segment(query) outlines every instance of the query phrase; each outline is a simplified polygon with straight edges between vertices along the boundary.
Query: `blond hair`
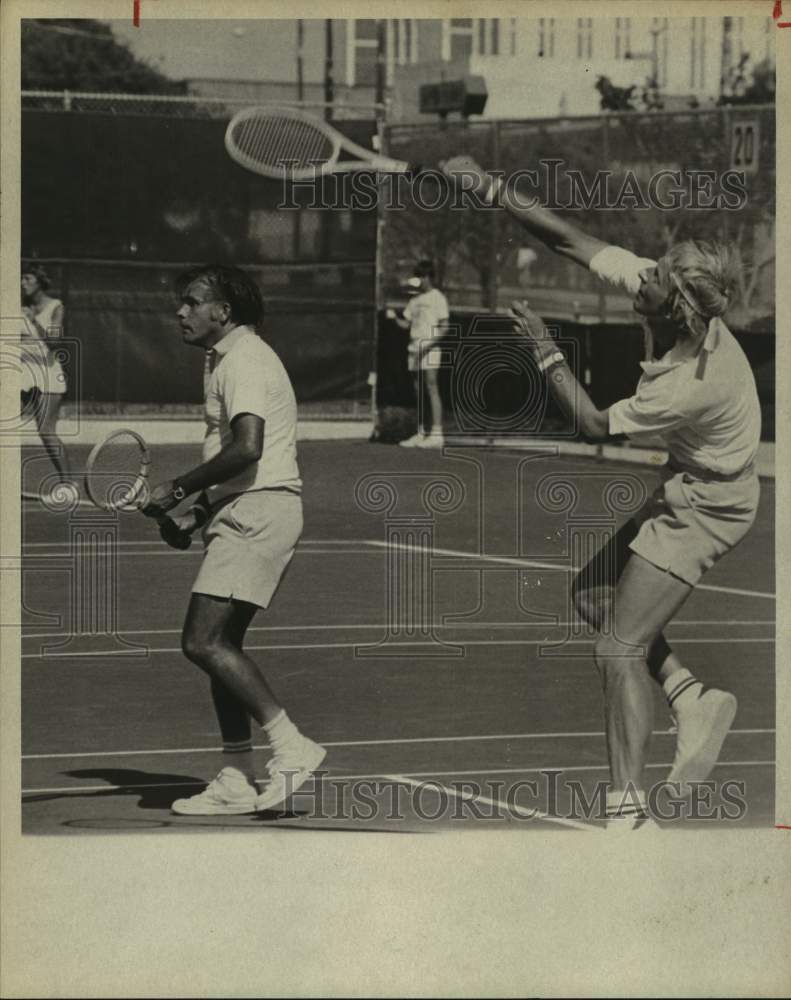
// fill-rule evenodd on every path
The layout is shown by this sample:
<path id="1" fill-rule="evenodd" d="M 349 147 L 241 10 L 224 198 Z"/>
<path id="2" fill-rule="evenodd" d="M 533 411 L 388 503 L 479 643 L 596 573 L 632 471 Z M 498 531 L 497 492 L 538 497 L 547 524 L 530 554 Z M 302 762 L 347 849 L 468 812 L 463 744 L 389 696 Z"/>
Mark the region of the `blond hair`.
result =
<path id="1" fill-rule="evenodd" d="M 735 276 L 735 265 L 731 249 L 723 244 L 699 240 L 689 240 L 674 245 L 666 255 L 669 266 L 670 278 L 673 285 L 668 302 L 668 314 L 674 322 L 694 335 L 705 334 L 711 319 L 721 316 L 727 311 L 731 300 Z"/>

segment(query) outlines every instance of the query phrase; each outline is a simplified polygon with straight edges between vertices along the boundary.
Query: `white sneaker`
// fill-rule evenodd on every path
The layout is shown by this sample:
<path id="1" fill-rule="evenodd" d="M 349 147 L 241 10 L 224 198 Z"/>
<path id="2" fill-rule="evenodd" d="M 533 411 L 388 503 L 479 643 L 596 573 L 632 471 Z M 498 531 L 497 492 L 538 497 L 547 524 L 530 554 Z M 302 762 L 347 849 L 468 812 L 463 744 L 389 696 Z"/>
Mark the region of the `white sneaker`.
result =
<path id="1" fill-rule="evenodd" d="M 425 435 L 421 431 L 411 437 L 399 442 L 399 445 L 403 447 L 420 447 Z"/>
<path id="2" fill-rule="evenodd" d="M 426 448 L 442 448 L 444 445 L 444 436 L 442 432 L 432 432 L 427 435 L 423 436 L 422 440 L 415 447 Z"/>
<path id="3" fill-rule="evenodd" d="M 267 765 L 270 778 L 265 787 L 255 800 L 255 808 L 259 811 L 270 810 L 281 803 L 299 789 L 322 762 L 327 754 L 325 748 L 300 735 L 299 739 L 271 759 Z"/>
<path id="4" fill-rule="evenodd" d="M 211 781 L 203 792 L 189 798 L 175 800 L 171 807 L 173 812 L 180 815 L 240 815 L 256 812 L 256 791 L 241 772 L 234 768 L 226 767 Z"/>
<path id="5" fill-rule="evenodd" d="M 688 704 L 674 714 L 678 732 L 674 763 L 667 780 L 673 782 L 704 781 L 714 768 L 724 741 L 736 714 L 737 700 L 732 694 L 716 689 L 710 689 L 704 691 L 694 703 Z"/>

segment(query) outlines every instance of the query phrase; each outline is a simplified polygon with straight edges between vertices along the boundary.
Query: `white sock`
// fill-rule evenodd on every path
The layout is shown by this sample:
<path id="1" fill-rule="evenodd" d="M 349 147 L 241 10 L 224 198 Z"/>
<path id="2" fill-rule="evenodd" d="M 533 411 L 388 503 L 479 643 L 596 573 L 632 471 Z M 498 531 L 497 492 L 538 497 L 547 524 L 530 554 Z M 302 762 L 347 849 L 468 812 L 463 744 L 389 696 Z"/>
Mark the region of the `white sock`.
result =
<path id="1" fill-rule="evenodd" d="M 662 685 L 669 705 L 674 711 L 683 710 L 684 706 L 697 700 L 701 693 L 703 686 L 687 669 L 681 668 L 665 680 Z"/>
<path id="2" fill-rule="evenodd" d="M 252 739 L 241 741 L 223 741 L 223 759 L 225 767 L 234 769 L 246 777 L 249 783 L 255 785 L 255 771 L 253 763 L 253 748 Z"/>
<path id="3" fill-rule="evenodd" d="M 288 717 L 284 709 L 271 721 L 262 727 L 267 734 L 270 744 L 275 753 L 281 751 L 300 737 L 299 730 Z"/>
<path id="4" fill-rule="evenodd" d="M 619 789 L 608 791 L 606 798 L 606 817 L 608 821 L 615 820 L 633 820 L 642 818 L 648 815 L 647 810 L 645 792 L 637 789 L 631 785 L 626 789 Z"/>

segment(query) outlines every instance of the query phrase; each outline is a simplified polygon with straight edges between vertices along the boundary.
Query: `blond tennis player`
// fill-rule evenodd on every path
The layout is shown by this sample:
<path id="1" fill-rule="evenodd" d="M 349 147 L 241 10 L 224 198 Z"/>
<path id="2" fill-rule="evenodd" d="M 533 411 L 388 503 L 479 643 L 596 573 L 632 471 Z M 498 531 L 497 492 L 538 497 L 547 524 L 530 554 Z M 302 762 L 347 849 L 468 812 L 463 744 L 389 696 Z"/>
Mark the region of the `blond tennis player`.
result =
<path id="1" fill-rule="evenodd" d="M 754 377 L 748 360 L 721 318 L 729 306 L 733 275 L 731 256 L 726 246 L 692 240 L 676 244 L 658 262 L 594 238 L 540 206 L 527 207 L 468 157 L 457 157 L 442 165 L 447 175 L 474 187 L 489 202 L 497 201 L 531 233 L 555 251 L 630 293 L 646 330 L 649 353 L 634 396 L 600 410 L 570 371 L 563 354 L 545 333 L 543 321 L 524 303 L 514 303 L 515 315 L 560 406 L 574 416 L 583 435 L 596 442 L 623 435 L 635 440 L 661 438 L 669 454 L 660 486 L 647 504 L 580 573 L 572 590 L 577 611 L 600 630 L 594 653 L 603 686 L 611 785 L 606 807 L 612 829 L 642 829 L 647 819 L 644 768 L 653 725 L 652 677 L 662 686 L 677 725 L 676 755 L 668 780 L 681 783 L 704 780 L 710 775 L 737 710 L 733 694 L 703 687 L 668 645 L 663 632 L 706 571 L 743 539 L 755 519 L 760 493 L 754 463 L 760 439 L 760 409 Z"/>

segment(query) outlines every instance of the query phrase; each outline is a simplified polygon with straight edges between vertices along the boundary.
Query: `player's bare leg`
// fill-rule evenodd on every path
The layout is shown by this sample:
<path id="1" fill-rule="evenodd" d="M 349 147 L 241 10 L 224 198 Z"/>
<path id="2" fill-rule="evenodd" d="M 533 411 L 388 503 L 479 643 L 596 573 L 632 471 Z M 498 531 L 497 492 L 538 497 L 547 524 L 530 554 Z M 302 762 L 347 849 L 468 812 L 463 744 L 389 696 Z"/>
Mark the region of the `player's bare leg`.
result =
<path id="1" fill-rule="evenodd" d="M 443 429 L 443 410 L 438 381 L 438 373 L 436 369 L 424 369 L 422 375 L 429 401 L 431 417 L 431 426 L 427 435 L 421 443 L 423 447 L 441 447 L 444 442 Z"/>
<path id="2" fill-rule="evenodd" d="M 223 765 L 235 767 L 243 773 L 254 788 L 256 775 L 255 769 L 250 715 L 244 703 L 217 677 L 210 678 L 212 700 L 223 740 Z M 227 639 L 241 652 L 244 639 L 248 627 L 257 610 L 255 605 L 238 602 L 235 611 L 228 623 L 227 630 Z"/>
<path id="3" fill-rule="evenodd" d="M 646 660 L 649 673 L 662 687 L 678 731 L 674 762 L 668 780 L 675 782 L 703 781 L 711 774 L 736 711 L 736 700 L 730 693 L 712 688 L 704 691 L 703 686 L 683 664 L 660 632 L 649 646 Z M 581 572 L 573 584 L 572 595 L 577 612 L 597 629 L 602 629 L 611 608 L 617 582 L 632 554 L 629 544 L 638 533 L 635 522 L 627 522 Z"/>
<path id="4" fill-rule="evenodd" d="M 61 402 L 61 395 L 52 393 L 41 393 L 35 402 L 35 415 L 37 427 L 42 443 L 51 461 L 57 472 L 61 482 L 72 482 L 72 476 L 66 449 L 56 430 L 58 421 Z"/>
<path id="5" fill-rule="evenodd" d="M 182 636 L 182 649 L 185 656 L 219 682 L 242 703 L 251 716 L 261 725 L 271 722 L 283 709 L 258 667 L 239 646 L 239 615 L 247 617 L 249 605 L 234 600 L 203 594 L 193 594 L 189 606 Z"/>
<path id="6" fill-rule="evenodd" d="M 186 656 L 210 676 L 216 708 L 224 713 L 227 732 L 244 736 L 246 732 L 241 714 L 242 708 L 262 726 L 274 754 L 267 766 L 269 777 L 262 791 L 258 791 L 251 765 L 248 775 L 233 763 L 227 764 L 201 795 L 173 802 L 174 812 L 187 815 L 230 813 L 244 813 L 273 808 L 298 789 L 324 759 L 324 749 L 303 735 L 288 717 L 257 666 L 241 649 L 244 635 L 256 608 L 246 602 L 193 593 L 188 610 L 182 637 L 182 647 Z"/>
<path id="7" fill-rule="evenodd" d="M 653 696 L 647 660 L 648 651 L 663 628 L 684 603 L 693 589 L 690 585 L 653 565 L 633 553 L 621 573 L 604 628 L 595 645 L 595 660 L 600 673 L 605 699 L 605 720 L 612 787 L 608 800 L 608 810 L 615 816 L 628 816 L 645 809 L 644 769 L 653 726 Z M 629 790 L 638 793 L 632 801 L 626 796 Z"/>

